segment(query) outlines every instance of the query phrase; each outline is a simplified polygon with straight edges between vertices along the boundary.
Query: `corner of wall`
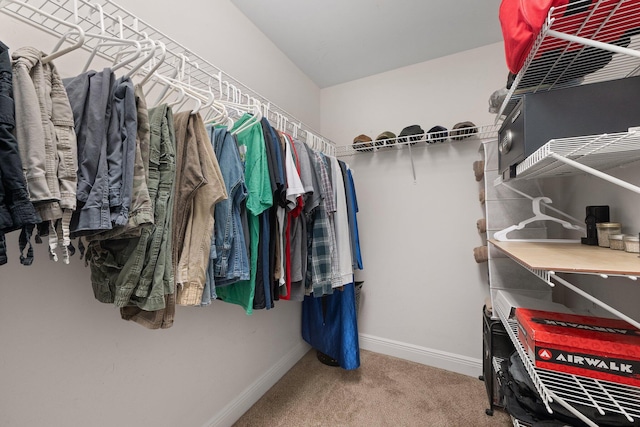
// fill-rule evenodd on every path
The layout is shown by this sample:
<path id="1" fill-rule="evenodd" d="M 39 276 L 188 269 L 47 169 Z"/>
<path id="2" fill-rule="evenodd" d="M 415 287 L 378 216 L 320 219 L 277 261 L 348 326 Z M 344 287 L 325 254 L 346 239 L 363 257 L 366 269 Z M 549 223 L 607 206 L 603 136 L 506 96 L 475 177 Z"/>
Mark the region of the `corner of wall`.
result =
<path id="1" fill-rule="evenodd" d="M 309 351 L 310 347 L 306 342 L 302 341 L 291 350 L 276 363 L 266 372 L 228 404 L 217 414 L 203 425 L 203 427 L 230 427 L 277 382 Z"/>

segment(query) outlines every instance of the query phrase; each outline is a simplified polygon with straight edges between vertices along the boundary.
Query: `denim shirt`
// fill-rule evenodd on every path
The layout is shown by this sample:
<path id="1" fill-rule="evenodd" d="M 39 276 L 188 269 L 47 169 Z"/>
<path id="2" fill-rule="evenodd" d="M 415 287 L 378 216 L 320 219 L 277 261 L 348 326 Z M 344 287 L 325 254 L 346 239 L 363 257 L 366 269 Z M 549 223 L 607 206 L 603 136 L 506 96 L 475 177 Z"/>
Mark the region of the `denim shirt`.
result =
<path id="1" fill-rule="evenodd" d="M 215 286 L 226 286 L 241 280 L 250 280 L 249 263 L 240 213 L 241 205 L 248 195 L 244 180 L 244 170 L 237 144 L 233 136 L 227 129 L 221 128 L 216 129 L 212 126 L 208 126 L 207 131 L 212 142 L 229 198 L 218 203 L 215 208 L 214 215 L 215 220 L 211 246 L 210 261 L 207 277 L 207 286 L 210 290 L 209 297 L 215 297 Z M 202 304 L 208 303 L 206 290 Z"/>
<path id="2" fill-rule="evenodd" d="M 100 72 L 91 71 L 63 81 L 69 97 L 74 117 L 78 148 L 78 183 L 77 196 L 79 207 L 74 214 L 71 225 L 71 232 L 76 235 L 91 234 L 96 231 L 108 230 L 112 228 L 109 205 L 109 191 L 107 149 L 107 125 L 110 121 L 111 111 L 111 94 L 115 79 L 112 71 L 107 68 Z"/>
<path id="3" fill-rule="evenodd" d="M 30 200 L 22 169 L 22 162 L 19 154 L 18 143 L 13 133 L 15 125 L 15 116 L 12 83 L 12 70 L 8 47 L 0 42 L 0 265 L 6 263 L 6 257 L 4 239 L 4 233 L 18 229 L 39 222 L 34 207 Z"/>
<path id="4" fill-rule="evenodd" d="M 121 77 L 115 81 L 112 90 L 110 101 L 112 105 L 112 112 L 107 133 L 107 152 L 108 174 L 109 202 L 111 214 L 112 225 L 122 226 L 127 224 L 130 210 L 133 188 L 133 178 L 136 147 L 137 125 L 137 110 L 133 82 L 127 77 Z"/>

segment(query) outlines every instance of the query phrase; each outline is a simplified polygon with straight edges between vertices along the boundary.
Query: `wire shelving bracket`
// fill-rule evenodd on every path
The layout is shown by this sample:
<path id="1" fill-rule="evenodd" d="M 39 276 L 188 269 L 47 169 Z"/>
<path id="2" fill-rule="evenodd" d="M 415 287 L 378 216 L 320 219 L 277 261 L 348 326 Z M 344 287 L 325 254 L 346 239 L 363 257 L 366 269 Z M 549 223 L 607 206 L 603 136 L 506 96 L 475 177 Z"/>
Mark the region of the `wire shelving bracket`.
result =
<path id="1" fill-rule="evenodd" d="M 0 12 L 51 35 L 66 38 L 69 43 L 77 42 L 77 35 L 69 35 L 69 25 L 77 25 L 86 33 L 104 34 L 116 38 L 138 40 L 150 39 L 164 47 L 166 60 L 162 60 L 157 68 L 159 74 L 172 78 L 176 76 L 177 64 L 186 64 L 189 68 L 190 84 L 205 91 L 212 89 L 218 99 L 229 99 L 229 88 L 233 88 L 243 96 L 256 99 L 268 107 L 268 119 L 274 123 L 281 117 L 285 117 L 284 125 L 288 131 L 297 133 L 299 139 L 305 142 L 308 135 L 313 133 L 316 146 L 331 147 L 330 152 L 334 152 L 335 143 L 326 138 L 321 137 L 319 133 L 302 122 L 258 93 L 229 75 L 177 41 L 162 32 L 111 0 L 98 0 L 94 1 L 82 0 L 0 0 Z M 97 55 L 112 62 L 116 61 L 120 49 L 116 47 L 101 47 Z M 99 42 L 89 38 L 82 43 L 82 48 L 90 52 L 96 48 Z M 70 23 L 62 26 L 60 20 Z M 101 11 L 100 16 L 96 13 L 98 7 Z M 212 85 L 211 81 L 218 82 Z"/>

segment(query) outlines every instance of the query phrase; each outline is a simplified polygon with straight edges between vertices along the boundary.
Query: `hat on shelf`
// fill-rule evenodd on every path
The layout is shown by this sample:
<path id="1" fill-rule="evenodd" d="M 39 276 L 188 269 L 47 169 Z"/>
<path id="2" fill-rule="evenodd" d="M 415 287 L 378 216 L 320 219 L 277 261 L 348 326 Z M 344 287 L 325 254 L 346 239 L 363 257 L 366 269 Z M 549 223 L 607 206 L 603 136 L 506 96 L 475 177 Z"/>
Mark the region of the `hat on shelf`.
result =
<path id="1" fill-rule="evenodd" d="M 396 143 L 396 136 L 393 132 L 387 131 L 380 133 L 376 138 L 376 142 L 375 145 L 378 146 L 391 145 Z"/>
<path id="2" fill-rule="evenodd" d="M 490 95 L 489 102 L 489 106 L 488 111 L 493 114 L 497 114 L 505 99 L 508 93 L 507 87 L 496 90 Z M 503 115 L 505 115 L 503 111 Z"/>
<path id="3" fill-rule="evenodd" d="M 418 125 L 411 125 L 402 129 L 399 135 L 398 142 L 401 143 L 406 143 L 407 141 L 411 141 L 410 145 L 414 145 L 417 142 L 423 139 L 425 131 Z"/>
<path id="4" fill-rule="evenodd" d="M 451 139 L 454 140 L 461 140 L 469 137 L 473 134 L 478 132 L 476 125 L 472 122 L 468 121 L 464 121 L 454 125 L 450 133 Z"/>
<path id="5" fill-rule="evenodd" d="M 437 125 L 428 130 L 429 143 L 444 142 L 448 136 L 448 129 L 442 126 Z"/>
<path id="6" fill-rule="evenodd" d="M 361 135 L 356 136 L 353 141 L 353 148 L 357 151 L 372 151 L 373 147 L 372 143 L 372 139 L 368 136 L 363 134 L 359 134 Z"/>

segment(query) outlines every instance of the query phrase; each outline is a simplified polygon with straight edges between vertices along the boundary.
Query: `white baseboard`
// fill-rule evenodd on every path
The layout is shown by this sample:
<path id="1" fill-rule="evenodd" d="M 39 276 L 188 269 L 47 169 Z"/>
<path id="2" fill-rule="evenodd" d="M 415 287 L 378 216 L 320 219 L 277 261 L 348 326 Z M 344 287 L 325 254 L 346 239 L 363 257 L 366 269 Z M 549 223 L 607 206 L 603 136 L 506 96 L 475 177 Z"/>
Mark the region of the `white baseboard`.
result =
<path id="1" fill-rule="evenodd" d="M 359 341 L 361 349 L 367 350 L 443 369 L 463 374 L 474 377 L 478 377 L 482 372 L 482 360 L 465 356 L 427 348 L 410 344 L 365 334 L 359 334 Z"/>
<path id="2" fill-rule="evenodd" d="M 475 377 L 482 373 L 482 360 L 464 356 L 364 334 L 359 334 L 360 348 L 366 350 L 399 358 Z M 275 364 L 264 374 L 213 417 L 202 427 L 230 427 L 291 368 L 309 351 L 310 347 L 306 342 L 302 341 Z"/>
<path id="3" fill-rule="evenodd" d="M 275 364 L 265 373 L 239 395 L 202 427 L 230 427 L 261 397 L 289 370 L 310 350 L 310 346 L 303 341 L 290 351 Z"/>

